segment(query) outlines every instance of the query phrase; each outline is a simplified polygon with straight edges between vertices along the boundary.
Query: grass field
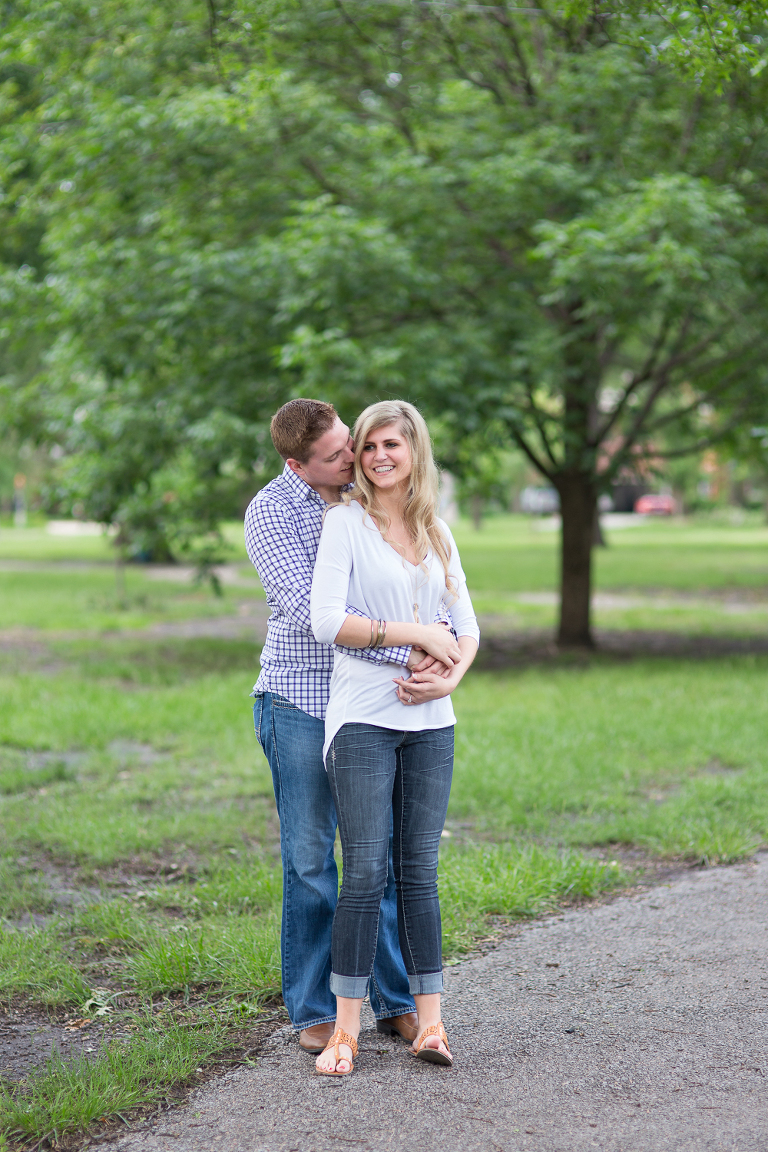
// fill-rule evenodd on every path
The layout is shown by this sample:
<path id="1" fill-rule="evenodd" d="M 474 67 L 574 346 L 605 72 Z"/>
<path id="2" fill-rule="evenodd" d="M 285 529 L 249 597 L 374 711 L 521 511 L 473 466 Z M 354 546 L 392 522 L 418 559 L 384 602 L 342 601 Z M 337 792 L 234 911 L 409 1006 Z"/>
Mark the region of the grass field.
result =
<path id="1" fill-rule="evenodd" d="M 46 537 L 42 529 L 0 531 L 0 1000 L 14 1020 L 88 1020 L 99 1041 L 87 1059 L 49 1062 L 21 1079 L 0 1067 L 0 1115 L 6 1138 L 23 1146 L 55 1131 L 63 1148 L 96 1122 L 155 1099 L 171 1085 L 187 1083 L 246 1031 L 277 1012 L 280 879 L 271 780 L 253 736 L 249 692 L 257 674 L 258 650 L 252 638 L 152 633 L 157 626 L 244 616 L 264 599 L 238 551 L 238 528 L 228 527 L 238 582 L 219 597 L 180 578 L 159 580 L 134 567 L 117 580 L 106 540 Z M 631 880 L 631 853 L 707 862 L 734 861 L 768 840 L 768 657 L 615 661 L 599 655 L 586 664 L 471 673 L 457 694 L 456 770 L 441 869 L 446 960 L 454 960 L 499 927 L 499 919 L 537 914 L 565 900 L 589 898 Z M 740 525 L 651 523 L 614 533 L 597 560 L 598 591 L 639 598 L 636 605 L 597 609 L 599 625 L 761 635 L 768 622 L 768 531 L 758 520 Z M 491 519 L 478 534 L 462 523 L 455 532 L 478 609 L 493 616 L 493 627 L 548 627 L 556 609 L 541 598 L 554 589 L 556 536 L 517 517 Z"/>

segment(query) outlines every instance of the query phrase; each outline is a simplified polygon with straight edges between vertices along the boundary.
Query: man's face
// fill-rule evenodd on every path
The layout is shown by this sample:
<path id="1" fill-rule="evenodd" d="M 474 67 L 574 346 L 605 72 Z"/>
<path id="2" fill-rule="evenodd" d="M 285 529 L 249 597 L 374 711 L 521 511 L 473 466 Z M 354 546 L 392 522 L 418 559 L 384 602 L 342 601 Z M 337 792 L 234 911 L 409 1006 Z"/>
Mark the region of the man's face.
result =
<path id="1" fill-rule="evenodd" d="M 316 441 L 309 459 L 302 464 L 294 460 L 288 460 L 289 466 L 315 490 L 339 488 L 351 482 L 354 457 L 353 444 L 349 429 L 338 417 L 335 424 Z"/>

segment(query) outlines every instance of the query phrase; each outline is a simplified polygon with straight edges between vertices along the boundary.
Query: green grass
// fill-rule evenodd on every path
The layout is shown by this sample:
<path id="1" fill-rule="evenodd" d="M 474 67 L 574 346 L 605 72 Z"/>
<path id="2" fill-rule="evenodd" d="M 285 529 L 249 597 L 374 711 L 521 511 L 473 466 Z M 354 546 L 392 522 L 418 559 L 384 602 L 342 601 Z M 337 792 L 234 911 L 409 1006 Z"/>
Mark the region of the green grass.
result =
<path id="1" fill-rule="evenodd" d="M 459 956 L 468 950 L 487 931 L 489 917 L 525 918 L 551 910 L 564 901 L 589 899 L 622 883 L 625 877 L 616 861 L 606 862 L 586 857 L 581 852 L 544 849 L 536 845 L 494 844 L 466 844 L 458 848 L 449 847 L 441 853 L 441 904 L 444 954 L 449 958 Z"/>
<path id="2" fill-rule="evenodd" d="M 100 1010 L 126 1035 L 84 1062 L 52 1062 L 0 1096 L 1 1131 L 17 1140 L 84 1131 L 95 1121 L 161 1097 L 173 1083 L 183 1083 L 228 1041 L 240 1010 L 257 1013 L 279 990 L 280 871 L 270 772 L 254 741 L 249 693 L 258 671 L 257 646 L 247 640 L 103 635 L 104 631 L 236 612 L 238 604 L 262 596 L 257 587 L 226 589 L 223 601 L 187 584 L 153 581 L 143 568 L 129 569 L 122 601 L 99 539 L 61 540 L 31 529 L 14 554 L 10 530 L 0 532 L 0 558 L 39 561 L 53 541 L 63 559 L 89 561 L 82 571 L 63 566 L 0 572 L 0 628 L 34 627 L 29 646 L 0 648 L 0 998 L 83 1014 Z M 598 656 L 585 665 L 471 673 L 457 693 L 456 769 L 440 875 L 446 959 L 456 959 L 495 930 L 497 919 L 527 917 L 616 888 L 632 875 L 621 867 L 622 847 L 697 861 L 734 861 L 768 840 L 768 658 L 610 661 Z M 742 525 L 651 523 L 613 535 L 610 548 L 597 554 L 598 588 L 640 595 L 659 588 L 671 602 L 598 611 L 598 623 L 610 627 L 667 628 L 694 633 L 764 634 L 768 593 L 768 531 L 758 522 Z M 498 517 L 477 533 L 464 524 L 455 531 L 478 607 L 497 616 L 496 627 L 545 627 L 555 618 L 553 605 L 525 602 L 519 595 L 555 587 L 556 534 L 536 531 L 522 517 Z M 754 610 L 731 616 L 721 604 L 726 592 L 756 599 Z M 75 887 L 81 900 L 67 907 L 60 892 Z M 159 1031 L 156 1013 L 170 1006 Z"/>
<path id="3" fill-rule="evenodd" d="M 89 988 L 83 974 L 69 959 L 58 933 L 53 929 L 24 931 L 0 924 L 0 995 L 25 994 L 38 1003 L 49 1006 L 83 1003 L 87 999 Z"/>
<path id="4" fill-rule="evenodd" d="M 460 689 L 455 700 L 458 715 L 456 764 L 450 812 L 455 820 L 468 820 L 496 838 L 512 835 L 552 838 L 563 844 L 636 844 L 669 854 L 711 860 L 731 860 L 768 838 L 768 756 L 764 737 L 768 723 L 768 658 L 745 657 L 726 661 L 643 660 L 621 665 L 596 660 L 590 668 L 535 670 L 502 674 L 475 674 Z"/>
<path id="5" fill-rule="evenodd" d="M 745 524 L 686 522 L 675 520 L 646 520 L 638 526 L 606 532 L 608 547 L 595 549 L 596 587 L 600 590 L 668 589 L 683 592 L 731 589 L 761 589 L 768 593 L 768 526 L 755 515 Z M 556 589 L 558 577 L 559 533 L 541 530 L 541 522 L 520 516 L 500 516 L 487 519 L 478 533 L 464 520 L 453 528 L 470 588 L 476 593 L 506 593 Z"/>
<path id="6" fill-rule="evenodd" d="M 81 561 L 105 563 L 114 562 L 114 549 L 109 536 L 54 536 L 47 532 L 45 525 L 39 524 L 24 528 L 17 528 L 5 521 L 0 527 L 0 559 L 42 561 L 53 562 L 60 561 Z"/>
<path id="7" fill-rule="evenodd" d="M 42 875 L 28 870 L 11 859 L 0 859 L 0 919 L 18 919 L 26 913 L 49 913 L 54 908 L 54 901 Z"/>
<path id="8" fill-rule="evenodd" d="M 214 595 L 209 587 L 152 579 L 146 570 L 137 566 L 128 566 L 123 584 L 117 586 L 113 569 L 105 565 L 80 571 L 69 569 L 60 570 L 0 571 L 0 628 L 22 627 L 56 631 L 85 630 L 102 631 L 145 628 L 153 623 L 237 614 L 239 604 L 250 600 L 263 600 L 263 593 L 255 579 L 252 587 L 225 588 L 221 596 Z"/>
<path id="9" fill-rule="evenodd" d="M 122 1114 L 137 1106 L 163 1100 L 172 1086 L 191 1080 L 201 1062 L 225 1048 L 231 1043 L 227 1029 L 213 1017 L 192 1027 L 179 1021 L 139 1017 L 133 1024 L 133 1033 L 126 1039 L 113 1040 L 93 1061 L 82 1057 L 63 1061 L 56 1054 L 25 1084 L 15 1089 L 0 1086 L 0 1125 L 9 1137 L 26 1140 L 48 1136 L 57 1142 L 62 1136 L 87 1130 L 94 1121 Z"/>

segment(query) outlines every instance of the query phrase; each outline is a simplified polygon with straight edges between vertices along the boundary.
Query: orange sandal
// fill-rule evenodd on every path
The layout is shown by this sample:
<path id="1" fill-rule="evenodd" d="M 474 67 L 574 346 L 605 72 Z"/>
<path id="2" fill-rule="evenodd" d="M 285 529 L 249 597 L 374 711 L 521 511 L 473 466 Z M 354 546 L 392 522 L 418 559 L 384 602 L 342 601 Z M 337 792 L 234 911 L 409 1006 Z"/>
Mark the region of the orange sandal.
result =
<path id="1" fill-rule="evenodd" d="M 341 1059 L 347 1059 L 340 1056 L 339 1047 L 342 1043 L 346 1045 L 352 1050 L 353 1061 L 349 1061 L 350 1067 L 347 1071 L 343 1072 L 335 1071 L 328 1071 L 315 1067 L 315 1074 L 331 1076 L 345 1076 L 350 1074 L 354 1069 L 354 1059 L 356 1059 L 358 1054 L 358 1046 L 356 1040 L 350 1035 L 344 1032 L 341 1028 L 337 1028 L 331 1037 L 323 1050 L 324 1053 L 333 1047 L 335 1059 L 337 1066 Z"/>
<path id="2" fill-rule="evenodd" d="M 452 1066 L 453 1058 L 448 1048 L 448 1039 L 442 1021 L 437 1024 L 426 1028 L 419 1038 L 408 1051 L 414 1057 L 430 1063 L 446 1066 Z M 448 1051 L 443 1053 L 438 1049 L 424 1046 L 427 1038 L 434 1035 L 438 1036 Z"/>

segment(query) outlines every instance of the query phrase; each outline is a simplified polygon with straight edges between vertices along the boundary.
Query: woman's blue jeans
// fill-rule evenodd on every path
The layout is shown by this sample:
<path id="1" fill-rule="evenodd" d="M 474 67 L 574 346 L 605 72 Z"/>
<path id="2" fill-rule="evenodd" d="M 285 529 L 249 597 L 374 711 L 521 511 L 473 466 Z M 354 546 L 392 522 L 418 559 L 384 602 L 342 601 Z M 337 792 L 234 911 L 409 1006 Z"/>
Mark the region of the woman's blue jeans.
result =
<path id="1" fill-rule="evenodd" d="M 442 948 L 440 912 L 437 885 L 438 848 L 446 816 L 453 769 L 454 726 L 416 732 L 396 731 L 368 724 L 347 723 L 337 733 L 326 755 L 326 765 L 337 811 L 343 854 L 343 881 L 333 925 L 331 990 L 339 997 L 361 998 L 366 995 L 376 953 L 381 899 L 386 888 L 390 817 L 393 813 L 393 856 L 400 946 L 412 995 L 442 992 Z"/>
<path id="2" fill-rule="evenodd" d="M 283 1000 L 296 1030 L 335 1020 L 336 1002 L 330 987 L 332 927 L 338 892 L 338 875 L 333 851 L 337 824 L 331 789 L 322 759 L 324 722 L 310 715 L 279 695 L 267 692 L 256 695 L 254 703 L 255 733 L 271 767 L 280 826 L 283 887 L 281 947 Z M 370 990 L 371 1007 L 378 1020 L 415 1010 L 399 948 L 394 878 L 390 864 L 387 888 L 382 905 L 382 922 Z"/>

